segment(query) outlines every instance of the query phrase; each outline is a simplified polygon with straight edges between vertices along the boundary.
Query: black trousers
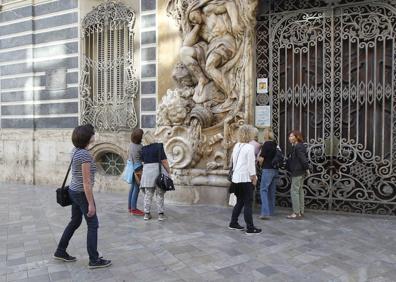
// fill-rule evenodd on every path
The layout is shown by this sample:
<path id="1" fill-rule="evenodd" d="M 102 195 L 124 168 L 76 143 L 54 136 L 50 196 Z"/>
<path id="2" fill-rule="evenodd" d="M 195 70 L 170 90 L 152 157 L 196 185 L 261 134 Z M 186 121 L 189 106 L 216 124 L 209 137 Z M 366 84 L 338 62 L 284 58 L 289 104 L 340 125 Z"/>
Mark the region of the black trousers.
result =
<path id="1" fill-rule="evenodd" d="M 244 220 L 246 224 L 246 229 L 250 229 L 254 228 L 252 213 L 253 195 L 254 187 L 251 182 L 245 182 L 243 183 L 235 183 L 235 194 L 237 198 L 237 201 L 232 213 L 231 224 L 235 224 L 238 223 L 238 219 L 243 207 L 244 209 Z"/>

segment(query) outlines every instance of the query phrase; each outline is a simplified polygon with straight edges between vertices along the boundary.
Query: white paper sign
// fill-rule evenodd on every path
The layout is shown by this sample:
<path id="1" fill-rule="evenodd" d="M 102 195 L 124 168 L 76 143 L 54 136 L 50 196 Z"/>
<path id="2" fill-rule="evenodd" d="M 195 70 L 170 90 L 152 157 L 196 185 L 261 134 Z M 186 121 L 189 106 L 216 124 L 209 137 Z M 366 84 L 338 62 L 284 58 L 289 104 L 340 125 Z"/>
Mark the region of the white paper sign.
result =
<path id="1" fill-rule="evenodd" d="M 256 106 L 255 117 L 255 123 L 256 127 L 267 127 L 271 126 L 271 107 L 269 106 Z"/>
<path id="2" fill-rule="evenodd" d="M 257 93 L 268 93 L 268 78 L 260 78 L 258 79 L 257 80 Z"/>

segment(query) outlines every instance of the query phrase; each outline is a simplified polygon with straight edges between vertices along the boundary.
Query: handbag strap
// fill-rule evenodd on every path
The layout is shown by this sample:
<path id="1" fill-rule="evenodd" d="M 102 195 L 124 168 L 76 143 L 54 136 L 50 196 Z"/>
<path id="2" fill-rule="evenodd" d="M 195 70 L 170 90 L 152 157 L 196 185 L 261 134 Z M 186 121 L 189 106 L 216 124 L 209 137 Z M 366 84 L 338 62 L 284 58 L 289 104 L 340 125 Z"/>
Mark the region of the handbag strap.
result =
<path id="1" fill-rule="evenodd" d="M 61 188 L 64 189 L 67 179 L 71 169 L 72 164 L 74 157 L 75 153 L 76 155 L 77 150 L 77 148 L 75 152 L 74 152 L 71 160 L 66 174 Z"/>
<path id="2" fill-rule="evenodd" d="M 240 148 L 238 152 L 235 165 L 237 164 L 238 158 L 242 148 L 244 145 L 243 143 L 240 147 Z M 234 171 L 235 166 L 234 165 L 234 161 L 233 164 L 232 171 Z"/>
<path id="3" fill-rule="evenodd" d="M 162 168 L 161 167 L 161 147 L 159 143 L 158 146 L 159 144 L 158 149 L 158 157 L 159 171 L 159 175 L 161 175 Z"/>

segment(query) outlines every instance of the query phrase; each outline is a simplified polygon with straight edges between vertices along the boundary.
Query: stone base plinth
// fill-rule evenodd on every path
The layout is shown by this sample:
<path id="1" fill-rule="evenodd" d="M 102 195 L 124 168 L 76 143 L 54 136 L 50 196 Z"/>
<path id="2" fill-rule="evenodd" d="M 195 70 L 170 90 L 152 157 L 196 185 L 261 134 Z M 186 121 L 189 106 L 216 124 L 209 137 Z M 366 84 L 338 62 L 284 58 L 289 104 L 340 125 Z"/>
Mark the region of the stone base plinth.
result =
<path id="1" fill-rule="evenodd" d="M 228 191 L 228 187 L 202 186 L 177 186 L 175 191 L 166 192 L 165 199 L 167 203 L 182 204 L 186 204 L 190 205 L 194 204 L 217 205 L 225 206 L 228 205 L 229 195 Z"/>

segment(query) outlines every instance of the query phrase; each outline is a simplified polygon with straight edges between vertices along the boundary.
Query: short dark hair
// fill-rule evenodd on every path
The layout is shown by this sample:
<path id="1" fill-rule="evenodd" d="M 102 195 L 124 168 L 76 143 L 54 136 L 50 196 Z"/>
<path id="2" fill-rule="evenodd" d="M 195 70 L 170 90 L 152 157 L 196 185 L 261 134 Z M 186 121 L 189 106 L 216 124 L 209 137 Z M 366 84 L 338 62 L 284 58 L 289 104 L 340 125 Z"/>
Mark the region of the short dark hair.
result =
<path id="1" fill-rule="evenodd" d="M 136 128 L 134 129 L 133 130 L 131 134 L 131 141 L 135 144 L 141 144 L 144 131 L 140 128 Z"/>
<path id="2" fill-rule="evenodd" d="M 73 145 L 77 148 L 83 149 L 86 148 L 90 141 L 92 136 L 95 135 L 94 128 L 91 124 L 85 124 L 87 125 L 82 125 L 78 126 L 73 130 L 72 137 L 72 141 Z"/>
<path id="3" fill-rule="evenodd" d="M 291 130 L 291 134 L 293 134 L 296 138 L 298 142 L 298 143 L 302 143 L 304 140 L 304 138 L 301 132 L 297 130 L 293 130 L 292 132 Z"/>

